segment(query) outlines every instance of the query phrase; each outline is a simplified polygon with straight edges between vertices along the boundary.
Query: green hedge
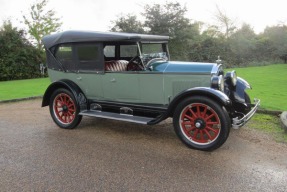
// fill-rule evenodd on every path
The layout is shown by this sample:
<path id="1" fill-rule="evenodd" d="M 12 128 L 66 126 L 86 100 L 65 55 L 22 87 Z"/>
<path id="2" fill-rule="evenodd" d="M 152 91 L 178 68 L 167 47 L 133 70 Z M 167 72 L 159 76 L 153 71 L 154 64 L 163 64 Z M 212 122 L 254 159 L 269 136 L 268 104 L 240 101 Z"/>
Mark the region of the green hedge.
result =
<path id="1" fill-rule="evenodd" d="M 39 64 L 43 61 L 43 52 L 37 49 L 25 38 L 25 34 L 23 30 L 18 30 L 17 28 L 13 28 L 10 22 L 5 22 L 3 26 L 0 30 L 0 81 L 27 79 L 41 77 L 39 68 Z"/>

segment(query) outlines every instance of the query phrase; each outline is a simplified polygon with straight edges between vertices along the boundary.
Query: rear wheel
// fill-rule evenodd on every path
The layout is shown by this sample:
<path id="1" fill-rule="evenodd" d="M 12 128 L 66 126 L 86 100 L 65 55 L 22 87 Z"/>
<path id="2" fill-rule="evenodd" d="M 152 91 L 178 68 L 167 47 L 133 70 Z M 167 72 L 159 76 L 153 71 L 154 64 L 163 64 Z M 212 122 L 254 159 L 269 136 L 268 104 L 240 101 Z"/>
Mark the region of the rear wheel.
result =
<path id="1" fill-rule="evenodd" d="M 206 97 L 190 97 L 182 101 L 177 107 L 174 112 L 174 116 L 173 120 L 174 128 L 176 133 L 183 143 L 185 143 L 188 147 L 200 150 L 208 151 L 213 150 L 218 148 L 225 142 L 228 137 L 230 128 L 231 127 L 230 120 L 228 114 L 224 108 L 212 100 Z"/>
<path id="2" fill-rule="evenodd" d="M 59 127 L 67 129 L 71 129 L 76 127 L 80 122 L 82 118 L 83 117 L 79 115 L 79 107 L 73 94 L 69 91 L 61 88 L 62 89 L 57 89 L 52 95 L 50 101 L 49 108 L 50 106 L 50 113 L 54 121 Z"/>

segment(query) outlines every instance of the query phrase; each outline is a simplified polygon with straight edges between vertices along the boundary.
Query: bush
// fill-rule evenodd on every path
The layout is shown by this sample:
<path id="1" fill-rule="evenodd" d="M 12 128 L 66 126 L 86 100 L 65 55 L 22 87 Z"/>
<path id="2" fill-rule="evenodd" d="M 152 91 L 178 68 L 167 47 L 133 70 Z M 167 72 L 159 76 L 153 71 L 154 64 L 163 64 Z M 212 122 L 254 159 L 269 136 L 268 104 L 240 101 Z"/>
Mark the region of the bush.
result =
<path id="1" fill-rule="evenodd" d="M 39 64 L 43 61 L 43 53 L 35 48 L 25 37 L 25 34 L 23 30 L 19 30 L 13 27 L 10 21 L 5 21 L 0 31 L 0 81 L 12 80 L 25 79 L 36 78 L 41 76 L 39 68 Z"/>

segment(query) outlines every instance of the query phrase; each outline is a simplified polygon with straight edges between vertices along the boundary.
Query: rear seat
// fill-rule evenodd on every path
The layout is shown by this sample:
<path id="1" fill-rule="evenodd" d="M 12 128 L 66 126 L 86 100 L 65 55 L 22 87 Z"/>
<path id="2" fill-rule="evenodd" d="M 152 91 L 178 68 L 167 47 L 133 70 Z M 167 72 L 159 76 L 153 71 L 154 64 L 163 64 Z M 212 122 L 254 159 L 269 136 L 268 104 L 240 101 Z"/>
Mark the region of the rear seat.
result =
<path id="1" fill-rule="evenodd" d="M 124 60 L 113 60 L 111 61 L 106 61 L 105 64 L 105 70 L 108 71 L 127 71 L 127 69 L 128 61 Z"/>

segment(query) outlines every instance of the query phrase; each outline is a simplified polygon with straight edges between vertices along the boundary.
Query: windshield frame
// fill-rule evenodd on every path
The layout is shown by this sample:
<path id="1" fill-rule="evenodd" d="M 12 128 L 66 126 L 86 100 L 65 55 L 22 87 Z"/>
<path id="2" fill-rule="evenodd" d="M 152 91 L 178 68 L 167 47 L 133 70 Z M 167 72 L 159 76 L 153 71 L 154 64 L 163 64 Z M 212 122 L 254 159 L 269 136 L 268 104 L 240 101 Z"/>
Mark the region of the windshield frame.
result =
<path id="1" fill-rule="evenodd" d="M 139 53 L 142 63 L 144 63 L 143 60 L 144 55 L 147 54 L 161 53 L 165 53 L 165 60 L 170 60 L 170 56 L 168 46 L 168 42 L 164 41 L 142 41 L 137 43 L 138 47 Z M 160 44 L 161 46 L 162 51 L 159 52 L 155 52 L 143 53 L 143 45 L 147 45 L 150 44 Z"/>

